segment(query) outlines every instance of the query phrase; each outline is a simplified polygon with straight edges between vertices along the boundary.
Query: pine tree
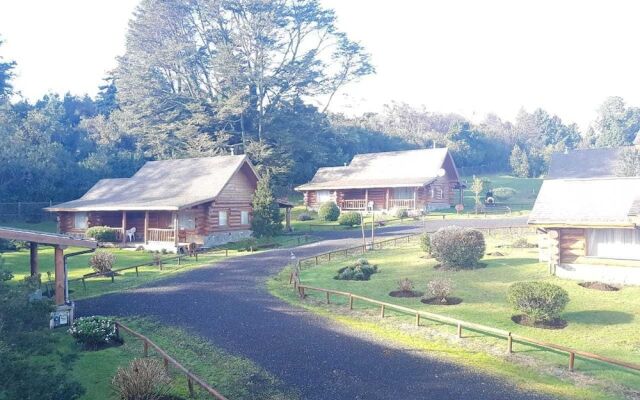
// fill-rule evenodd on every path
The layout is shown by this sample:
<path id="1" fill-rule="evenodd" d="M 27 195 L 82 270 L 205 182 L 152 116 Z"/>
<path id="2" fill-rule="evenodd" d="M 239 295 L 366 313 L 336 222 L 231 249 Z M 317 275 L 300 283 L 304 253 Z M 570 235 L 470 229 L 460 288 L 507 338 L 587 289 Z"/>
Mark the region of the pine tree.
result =
<path id="1" fill-rule="evenodd" d="M 530 173 L 530 168 L 529 161 L 528 157 L 526 153 L 519 145 L 515 145 L 511 153 L 510 158 L 510 164 L 513 172 L 515 176 L 522 177 L 528 177 Z"/>
<path id="2" fill-rule="evenodd" d="M 273 194 L 270 175 L 266 174 L 258 183 L 256 191 L 253 200 L 253 210 L 252 229 L 255 237 L 271 237 L 276 235 L 282 231 L 282 216 L 280 212 L 278 204 Z"/>

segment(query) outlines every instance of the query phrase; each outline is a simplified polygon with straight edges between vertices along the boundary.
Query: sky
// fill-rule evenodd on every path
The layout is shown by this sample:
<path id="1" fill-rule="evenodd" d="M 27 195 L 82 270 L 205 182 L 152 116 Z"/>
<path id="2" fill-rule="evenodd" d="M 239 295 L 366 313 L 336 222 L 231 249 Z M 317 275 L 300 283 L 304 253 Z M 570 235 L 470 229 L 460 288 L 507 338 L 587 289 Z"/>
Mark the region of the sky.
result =
<path id="1" fill-rule="evenodd" d="M 335 9 L 340 29 L 362 44 L 372 56 L 377 73 L 347 86 L 337 97 L 330 110 L 352 114 L 378 110 L 392 101 L 402 102 L 440 112 L 456 112 L 478 122 L 490 111 L 512 121 L 521 107 L 531 111 L 539 106 L 569 122 L 576 122 L 584 129 L 594 118 L 597 108 L 607 96 L 622 96 L 629 104 L 640 106 L 640 54 L 638 50 L 640 2 L 629 0 L 575 1 L 571 0 L 436 0 L 321 0 L 325 6 Z M 17 75 L 13 86 L 32 101 L 51 91 L 94 95 L 105 74 L 116 65 L 116 56 L 123 54 L 127 24 L 138 0 L 1 0 L 0 5 L 0 35 L 6 43 L 0 48 L 0 56 L 18 62 Z"/>

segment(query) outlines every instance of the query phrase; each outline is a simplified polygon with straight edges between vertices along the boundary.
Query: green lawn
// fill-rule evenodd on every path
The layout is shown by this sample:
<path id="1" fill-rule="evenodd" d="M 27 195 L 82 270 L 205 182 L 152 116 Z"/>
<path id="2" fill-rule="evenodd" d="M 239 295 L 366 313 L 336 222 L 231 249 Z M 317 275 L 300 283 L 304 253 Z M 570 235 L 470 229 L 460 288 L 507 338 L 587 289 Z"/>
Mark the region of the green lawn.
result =
<path id="1" fill-rule="evenodd" d="M 187 333 L 181 329 L 167 326 L 150 319 L 130 318 L 121 321 L 130 327 L 148 337 L 186 367 L 230 399 L 296 399 L 300 397 L 289 390 L 271 374 L 251 361 L 235 356 L 217 348 L 201 338 Z M 123 332 L 124 345 L 95 351 L 83 351 L 61 327 L 50 333 L 50 340 L 56 343 L 59 352 L 53 357 L 62 357 L 70 363 L 70 372 L 73 378 L 80 383 L 86 391 L 81 400 L 115 399 L 110 382 L 118 367 L 125 366 L 134 358 L 143 356 L 142 342 Z M 173 369 L 173 383 L 171 393 L 179 398 L 188 398 L 187 381 Z M 197 389 L 197 399 L 210 399 L 201 390 Z M 150 350 L 150 356 L 155 356 L 154 351 Z"/>
<path id="2" fill-rule="evenodd" d="M 499 202 L 499 204 L 508 206 L 514 211 L 530 210 L 532 207 L 542 184 L 542 179 L 534 178 L 520 178 L 507 175 L 496 174 L 488 175 L 479 174 L 478 177 L 488 180 L 491 188 L 508 187 L 515 189 L 516 193 L 513 197 L 503 202 Z M 467 189 L 464 190 L 464 202 L 465 210 L 469 212 L 473 211 L 475 203 L 474 194 L 471 190 L 470 187 L 473 182 L 473 176 L 462 177 L 462 180 L 467 182 Z M 480 198 L 483 201 L 488 188 L 486 184 Z"/>
<path id="3" fill-rule="evenodd" d="M 576 282 L 559 279 L 548 275 L 546 267 L 537 261 L 537 249 L 514 249 L 503 246 L 512 242 L 513 238 L 490 238 L 488 252 L 495 251 L 495 245 L 501 246 L 497 251 L 504 253 L 503 257 L 486 257 L 487 267 L 475 270 L 443 273 L 434 269 L 435 259 L 425 259 L 415 243 L 402 248 L 376 251 L 367 256 L 371 263 L 378 265 L 380 272 L 373 275 L 369 282 L 333 280 L 336 270 L 352 261 L 341 260 L 302 270 L 301 279 L 304 284 L 350 292 L 380 300 L 458 318 L 507 330 L 534 338 L 636 363 L 640 362 L 640 319 L 637 315 L 640 308 L 640 287 L 627 287 L 618 292 L 606 292 L 594 291 L 580 287 Z M 505 298 L 507 289 L 511 283 L 525 280 L 543 280 L 560 285 L 569 292 L 571 300 L 562 317 L 568 321 L 568 326 L 561 330 L 545 330 L 521 326 L 511 321 L 512 311 Z M 436 306 L 422 304 L 418 298 L 393 298 L 387 294 L 396 289 L 399 279 L 408 278 L 414 282 L 416 290 L 425 291 L 428 280 L 446 274 L 455 284 L 454 296 L 463 298 L 463 303 L 453 306 Z M 613 385 L 621 384 L 636 389 L 640 388 L 640 373 L 634 373 L 600 363 L 578 359 L 576 365 L 578 370 Z M 516 352 L 530 355 L 547 364 L 566 368 L 568 356 L 517 344 L 515 348 Z M 504 348 L 505 341 L 474 334 L 472 340 L 480 346 Z M 277 283 L 289 280 L 286 272 L 271 284 L 274 291 L 287 299 L 291 290 Z M 430 322 L 429 327 L 448 334 L 454 334 L 456 329 Z M 390 321 L 406 322 L 409 318 L 391 313 Z M 324 300 L 323 294 L 310 292 L 311 299 Z M 337 304 L 345 304 L 346 300 L 336 298 Z M 358 310 L 368 306 L 356 303 Z"/>

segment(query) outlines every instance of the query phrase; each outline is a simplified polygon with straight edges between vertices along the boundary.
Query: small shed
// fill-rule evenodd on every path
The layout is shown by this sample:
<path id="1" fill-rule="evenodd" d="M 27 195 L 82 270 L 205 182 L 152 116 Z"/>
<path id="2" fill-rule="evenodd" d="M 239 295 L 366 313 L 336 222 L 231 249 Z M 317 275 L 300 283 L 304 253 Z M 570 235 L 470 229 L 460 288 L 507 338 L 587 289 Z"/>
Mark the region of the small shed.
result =
<path id="1" fill-rule="evenodd" d="M 55 301 L 56 305 L 62 305 L 66 303 L 67 284 L 66 275 L 66 258 L 72 254 L 65 256 L 64 251 L 70 247 L 78 247 L 94 250 L 97 246 L 97 242 L 89 240 L 76 239 L 66 235 L 20 229 L 9 227 L 0 227 L 0 239 L 24 241 L 29 243 L 30 251 L 30 272 L 32 276 L 39 274 L 38 249 L 39 245 L 54 246 L 55 280 Z"/>

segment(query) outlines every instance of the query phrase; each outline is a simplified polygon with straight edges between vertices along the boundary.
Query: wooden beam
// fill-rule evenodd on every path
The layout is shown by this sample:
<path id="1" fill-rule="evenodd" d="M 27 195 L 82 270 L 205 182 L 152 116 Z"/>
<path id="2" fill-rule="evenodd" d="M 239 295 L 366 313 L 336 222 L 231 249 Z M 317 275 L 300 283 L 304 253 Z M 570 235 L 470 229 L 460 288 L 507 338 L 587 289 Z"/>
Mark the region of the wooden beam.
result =
<path id="1" fill-rule="evenodd" d="M 0 227 L 0 239 L 15 240 L 29 242 L 33 242 L 55 246 L 70 246 L 90 248 L 96 248 L 98 244 L 94 241 L 77 239 L 68 236 L 44 232 L 29 231 L 6 227 Z"/>
<path id="2" fill-rule="evenodd" d="M 64 261 L 63 250 L 59 245 L 54 248 L 55 274 L 55 299 L 56 305 L 63 305 L 65 302 L 65 286 Z"/>
<path id="3" fill-rule="evenodd" d="M 30 242 L 30 272 L 31 276 L 35 276 L 39 273 L 38 252 L 38 243 L 32 242 Z"/>
<path id="4" fill-rule="evenodd" d="M 388 210 L 389 210 L 390 193 L 390 189 L 388 188 L 386 189 L 385 202 L 385 209 Z"/>
<path id="5" fill-rule="evenodd" d="M 174 212 L 173 214 L 174 232 L 174 243 L 177 248 L 179 241 L 179 231 L 178 216 L 178 212 Z M 229 217 L 230 216 L 226 217 L 229 218 Z"/>
<path id="6" fill-rule="evenodd" d="M 123 246 L 126 245 L 126 234 L 127 216 L 126 211 L 122 211 L 122 242 Z"/>
<path id="7" fill-rule="evenodd" d="M 416 209 L 417 207 L 417 188 L 414 187 L 413 200 L 413 209 Z"/>
<path id="8" fill-rule="evenodd" d="M 145 211 L 144 224 L 144 243 L 147 244 L 148 244 L 148 239 L 149 221 L 149 212 L 147 211 Z"/>
<path id="9" fill-rule="evenodd" d="M 368 189 L 365 189 L 365 211 L 368 211 Z M 372 208 L 373 210 L 373 207 Z"/>

